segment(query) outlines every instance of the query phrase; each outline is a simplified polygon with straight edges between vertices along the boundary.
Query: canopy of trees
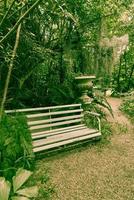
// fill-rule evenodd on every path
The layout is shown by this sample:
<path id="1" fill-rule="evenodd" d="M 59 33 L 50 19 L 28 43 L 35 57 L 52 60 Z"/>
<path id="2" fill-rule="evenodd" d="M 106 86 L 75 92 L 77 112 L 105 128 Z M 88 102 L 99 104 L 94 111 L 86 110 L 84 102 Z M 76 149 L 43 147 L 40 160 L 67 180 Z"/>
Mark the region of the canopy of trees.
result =
<path id="1" fill-rule="evenodd" d="M 76 97 L 74 77 L 80 74 L 94 74 L 99 78 L 103 77 L 103 82 L 107 84 L 113 84 L 114 88 L 119 92 L 126 92 L 134 86 L 134 79 L 133 75 L 134 67 L 134 32 L 133 34 L 134 18 L 133 14 L 134 8 L 133 0 L 95 0 L 79 0 L 75 1 L 69 0 L 48 0 L 44 1 L 38 0 L 5 0 L 0 2 L 0 99 L 2 110 L 5 108 L 14 108 L 30 106 L 37 106 L 64 103 L 72 103 Z M 120 37 L 126 34 L 130 38 L 126 49 L 117 49 L 122 51 L 115 63 L 112 54 L 117 48 L 116 41 L 114 46 L 108 46 L 106 41 L 110 40 L 115 36 Z"/>

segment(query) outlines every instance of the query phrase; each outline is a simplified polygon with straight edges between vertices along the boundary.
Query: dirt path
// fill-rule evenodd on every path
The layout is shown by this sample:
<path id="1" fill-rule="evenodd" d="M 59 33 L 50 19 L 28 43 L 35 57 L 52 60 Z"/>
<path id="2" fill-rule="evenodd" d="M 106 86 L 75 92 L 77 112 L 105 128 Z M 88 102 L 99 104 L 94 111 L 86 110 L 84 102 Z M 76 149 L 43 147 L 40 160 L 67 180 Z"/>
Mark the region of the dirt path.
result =
<path id="1" fill-rule="evenodd" d="M 124 145 L 127 146 L 130 144 L 130 147 L 133 146 L 133 141 L 132 139 L 133 135 L 132 135 L 134 132 L 134 127 L 130 121 L 119 109 L 121 104 L 123 100 L 124 99 L 114 98 L 109 98 L 107 99 L 112 108 L 114 114 L 114 118 L 109 115 L 108 113 L 107 118 L 108 120 L 113 123 L 114 129 L 119 129 L 118 128 L 120 127 L 114 125 L 119 124 L 120 126 L 121 124 L 120 129 L 124 129 L 119 131 L 117 130 L 116 131 L 117 133 L 119 132 L 120 134 L 116 134 L 116 136 L 114 133 L 114 137 L 111 138 L 112 143 L 117 145 L 120 146 Z M 125 134 L 121 134 L 121 133 L 123 131 L 127 133 Z"/>
<path id="2" fill-rule="evenodd" d="M 55 186 L 55 193 L 52 198 L 52 200 L 134 200 L 134 136 L 131 124 L 127 119 L 118 109 L 118 108 L 122 100 L 118 99 L 109 98 L 108 100 L 112 107 L 115 115 L 114 119 L 108 116 L 113 125 L 113 133 L 110 140 L 108 144 L 101 145 L 89 146 L 83 148 L 79 148 L 69 152 L 59 154 L 51 158 L 42 160 L 38 162 L 37 168 L 39 169 L 38 173 L 42 173 L 42 171 L 48 168 L 51 179 L 51 183 Z"/>
<path id="3" fill-rule="evenodd" d="M 125 125 L 129 127 L 129 126 L 131 127 L 132 125 L 128 119 L 119 109 L 120 106 L 123 100 L 124 99 L 116 98 L 108 98 L 107 100 L 111 106 L 114 114 L 114 118 L 113 119 L 110 114 L 109 116 L 108 114 L 107 119 L 111 122 L 117 123 Z"/>

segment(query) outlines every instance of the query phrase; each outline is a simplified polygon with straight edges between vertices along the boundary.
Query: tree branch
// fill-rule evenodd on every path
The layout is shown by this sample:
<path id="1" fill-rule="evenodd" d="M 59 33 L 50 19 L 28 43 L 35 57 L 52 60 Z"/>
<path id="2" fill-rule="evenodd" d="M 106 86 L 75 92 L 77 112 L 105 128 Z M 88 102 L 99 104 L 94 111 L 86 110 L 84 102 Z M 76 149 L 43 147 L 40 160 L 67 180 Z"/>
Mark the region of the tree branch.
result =
<path id="1" fill-rule="evenodd" d="M 19 25 L 31 11 L 43 0 L 37 0 L 26 12 L 22 15 L 13 27 L 0 41 L 0 43 L 4 42 L 9 36 L 10 35 L 16 30 Z"/>

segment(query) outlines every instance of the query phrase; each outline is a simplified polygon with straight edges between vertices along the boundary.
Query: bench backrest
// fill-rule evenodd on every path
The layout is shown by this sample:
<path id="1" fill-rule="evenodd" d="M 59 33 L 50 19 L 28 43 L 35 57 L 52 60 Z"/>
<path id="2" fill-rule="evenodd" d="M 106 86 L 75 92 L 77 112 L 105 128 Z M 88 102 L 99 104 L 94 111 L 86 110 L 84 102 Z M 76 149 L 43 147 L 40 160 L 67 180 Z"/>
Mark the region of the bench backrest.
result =
<path id="1" fill-rule="evenodd" d="M 8 113 L 22 113 L 26 114 L 28 121 L 28 125 L 30 130 L 32 134 L 48 132 L 51 130 L 55 129 L 66 128 L 72 125 L 76 125 L 81 123 L 83 119 L 83 109 L 81 108 L 81 104 L 73 104 L 69 105 L 53 106 L 48 107 L 44 107 L 34 108 L 25 109 L 9 110 L 5 112 Z"/>

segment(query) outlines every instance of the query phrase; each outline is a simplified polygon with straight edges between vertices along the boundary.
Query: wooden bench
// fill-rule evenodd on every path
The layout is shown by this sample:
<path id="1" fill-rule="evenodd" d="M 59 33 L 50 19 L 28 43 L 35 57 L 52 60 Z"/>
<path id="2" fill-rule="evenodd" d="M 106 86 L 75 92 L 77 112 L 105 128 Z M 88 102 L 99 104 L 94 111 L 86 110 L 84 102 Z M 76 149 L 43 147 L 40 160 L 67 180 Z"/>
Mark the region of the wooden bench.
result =
<path id="1" fill-rule="evenodd" d="M 31 132 L 33 143 L 33 150 L 34 152 L 38 152 L 51 149 L 69 144 L 96 138 L 100 138 L 101 134 L 101 129 L 100 125 L 99 114 L 95 113 L 87 112 L 87 113 L 96 117 L 97 117 L 98 123 L 98 129 L 90 128 L 88 128 L 84 122 L 84 113 L 81 104 L 72 104 L 70 105 L 65 105 L 57 106 L 45 107 L 33 108 L 25 109 L 9 110 L 5 112 L 8 113 L 15 113 L 17 112 L 26 114 L 28 121 L 28 125 Z"/>

